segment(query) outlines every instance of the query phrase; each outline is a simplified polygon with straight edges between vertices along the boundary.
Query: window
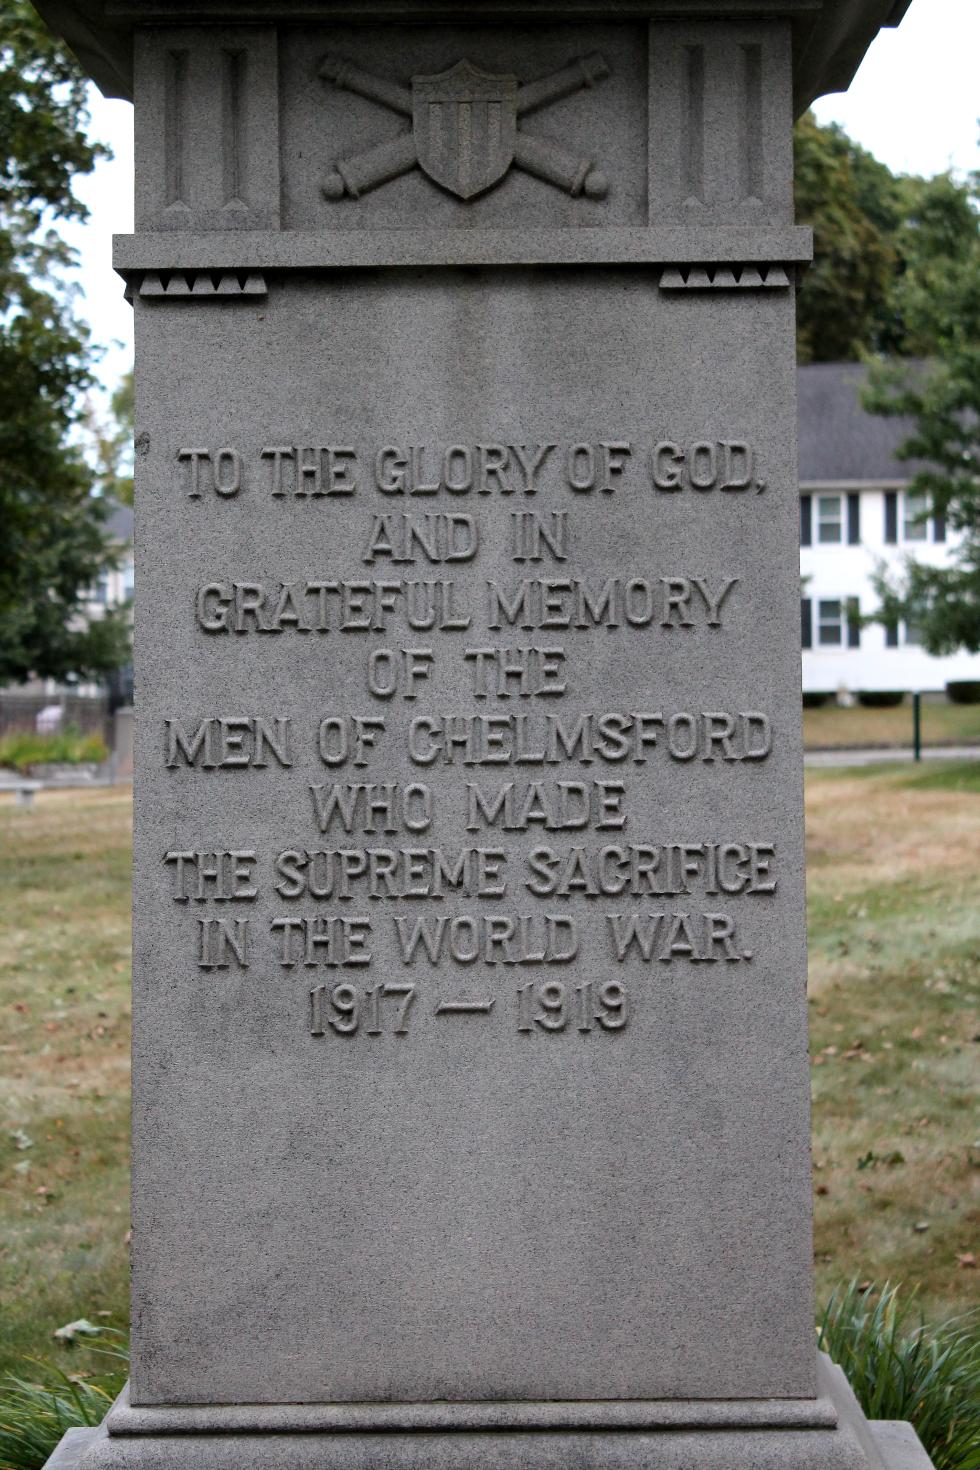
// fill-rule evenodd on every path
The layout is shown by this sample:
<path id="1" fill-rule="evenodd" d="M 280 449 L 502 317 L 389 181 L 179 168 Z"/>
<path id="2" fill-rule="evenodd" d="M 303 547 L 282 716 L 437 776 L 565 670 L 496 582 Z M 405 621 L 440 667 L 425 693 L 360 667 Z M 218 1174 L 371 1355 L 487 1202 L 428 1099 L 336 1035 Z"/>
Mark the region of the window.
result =
<path id="1" fill-rule="evenodd" d="M 827 600 L 820 599 L 818 603 L 818 643 L 822 646 L 844 646 L 845 603 L 839 599 Z"/>
<path id="2" fill-rule="evenodd" d="M 926 542 L 929 538 L 928 516 L 929 501 L 927 496 L 906 492 L 903 498 L 903 540 L 913 542 Z"/>
<path id="3" fill-rule="evenodd" d="M 122 571 L 122 578 L 123 594 L 126 598 L 133 596 L 134 586 L 134 566 L 132 561 L 127 561 L 124 565 Z"/>
<path id="4" fill-rule="evenodd" d="M 920 647 L 922 644 L 922 635 L 921 628 L 917 625 L 913 623 L 906 623 L 904 641 L 906 646 Z"/>
<path id="5" fill-rule="evenodd" d="M 99 578 L 94 589 L 93 596 L 93 600 L 100 605 L 107 605 L 109 598 L 109 576 L 107 572 Z"/>
<path id="6" fill-rule="evenodd" d="M 819 544 L 841 544 L 843 537 L 842 496 L 834 494 L 817 495 L 817 540 Z"/>

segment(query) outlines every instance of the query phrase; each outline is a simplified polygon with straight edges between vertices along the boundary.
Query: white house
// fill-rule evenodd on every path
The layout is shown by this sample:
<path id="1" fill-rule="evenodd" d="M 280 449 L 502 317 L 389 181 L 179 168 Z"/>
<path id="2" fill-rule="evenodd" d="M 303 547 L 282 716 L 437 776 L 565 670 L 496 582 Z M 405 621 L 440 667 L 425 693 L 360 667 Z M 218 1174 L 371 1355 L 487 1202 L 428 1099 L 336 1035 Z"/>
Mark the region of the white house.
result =
<path id="1" fill-rule="evenodd" d="M 860 617 L 873 613 L 879 605 L 872 580 L 881 565 L 899 570 L 908 554 L 935 566 L 948 561 L 956 540 L 943 521 L 907 489 L 915 466 L 895 459 L 895 451 L 909 434 L 908 423 L 865 413 L 858 398 L 867 370 L 855 364 L 815 364 L 798 370 L 799 412 L 802 664 L 804 692 L 942 690 L 948 680 L 980 679 L 980 655 L 929 656 L 920 645 L 916 629 L 904 624 L 887 628 L 879 624 L 861 626 Z"/>
<path id="2" fill-rule="evenodd" d="M 86 616 L 98 618 L 103 610 L 119 607 L 133 596 L 134 582 L 133 534 L 134 519 L 132 508 L 116 503 L 105 521 L 105 529 L 108 539 L 118 546 L 121 552 L 120 562 L 116 568 L 104 573 L 95 586 L 89 591 L 84 604 Z"/>

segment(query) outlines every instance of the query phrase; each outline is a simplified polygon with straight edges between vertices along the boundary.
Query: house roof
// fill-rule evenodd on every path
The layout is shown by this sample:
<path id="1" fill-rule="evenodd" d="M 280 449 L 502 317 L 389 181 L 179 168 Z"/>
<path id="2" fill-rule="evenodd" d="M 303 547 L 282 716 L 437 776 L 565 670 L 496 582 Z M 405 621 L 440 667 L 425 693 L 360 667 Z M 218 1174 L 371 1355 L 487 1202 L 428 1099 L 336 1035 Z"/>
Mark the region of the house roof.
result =
<path id="1" fill-rule="evenodd" d="M 132 542 L 134 529 L 134 517 L 132 507 L 120 504 L 114 504 L 104 524 L 107 533 L 111 539 L 122 543 Z"/>
<path id="2" fill-rule="evenodd" d="M 867 378 L 867 368 L 855 363 L 808 364 L 798 369 L 798 397 L 799 474 L 801 483 L 873 483 L 909 481 L 917 468 L 916 462 L 899 460 L 895 453 L 912 431 L 908 419 L 882 417 L 868 413 L 860 403 L 860 391 Z"/>

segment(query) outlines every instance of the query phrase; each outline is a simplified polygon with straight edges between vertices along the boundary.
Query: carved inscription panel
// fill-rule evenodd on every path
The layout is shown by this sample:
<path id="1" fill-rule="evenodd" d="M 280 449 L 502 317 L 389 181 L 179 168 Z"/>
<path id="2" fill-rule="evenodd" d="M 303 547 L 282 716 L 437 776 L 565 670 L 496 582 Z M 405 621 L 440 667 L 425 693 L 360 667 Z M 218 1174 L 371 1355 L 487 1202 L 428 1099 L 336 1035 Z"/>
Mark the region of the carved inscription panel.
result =
<path id="1" fill-rule="evenodd" d="M 138 307 L 149 451 L 140 464 L 136 1023 L 145 1064 L 136 1113 L 185 1176 L 175 1196 L 168 1163 L 137 1164 L 136 1227 L 154 1228 L 157 1265 L 135 1260 L 146 1323 L 133 1376 L 137 1399 L 193 1401 L 198 1369 L 182 1343 L 213 1339 L 213 1391 L 229 1400 L 402 1398 L 744 1396 L 808 1391 L 811 1334 L 796 1283 L 806 1265 L 805 1083 L 793 405 L 772 365 L 791 303 L 664 303 L 642 275 L 558 276 L 273 285 L 268 305 L 228 320 L 219 360 L 206 314 Z M 742 1240 L 739 1293 L 710 1260 L 734 1233 Z M 744 368 L 734 379 L 712 355 L 722 339 Z M 182 1259 L 178 1290 L 159 1262 Z"/>

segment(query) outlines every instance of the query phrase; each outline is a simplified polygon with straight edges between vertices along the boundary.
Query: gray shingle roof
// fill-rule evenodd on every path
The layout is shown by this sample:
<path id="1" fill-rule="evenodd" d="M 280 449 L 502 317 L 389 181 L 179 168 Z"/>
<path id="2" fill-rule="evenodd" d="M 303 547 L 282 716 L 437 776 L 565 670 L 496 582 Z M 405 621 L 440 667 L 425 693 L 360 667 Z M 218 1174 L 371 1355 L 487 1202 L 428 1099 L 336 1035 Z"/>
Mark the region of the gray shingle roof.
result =
<path id="1" fill-rule="evenodd" d="M 114 540 L 121 542 L 131 542 L 133 538 L 134 519 L 132 508 L 124 505 L 116 504 L 110 511 L 105 523 L 105 528 L 109 536 Z"/>
<path id="2" fill-rule="evenodd" d="M 915 463 L 896 460 L 895 451 L 909 435 L 911 426 L 907 420 L 880 417 L 866 412 L 860 404 L 860 390 L 867 377 L 867 369 L 857 363 L 802 365 L 798 370 L 800 483 L 908 481 L 916 469 Z"/>

